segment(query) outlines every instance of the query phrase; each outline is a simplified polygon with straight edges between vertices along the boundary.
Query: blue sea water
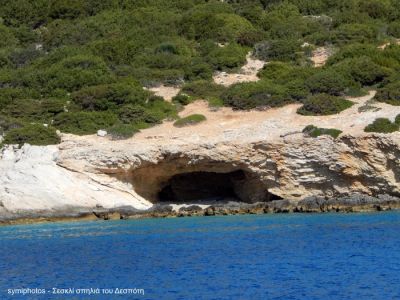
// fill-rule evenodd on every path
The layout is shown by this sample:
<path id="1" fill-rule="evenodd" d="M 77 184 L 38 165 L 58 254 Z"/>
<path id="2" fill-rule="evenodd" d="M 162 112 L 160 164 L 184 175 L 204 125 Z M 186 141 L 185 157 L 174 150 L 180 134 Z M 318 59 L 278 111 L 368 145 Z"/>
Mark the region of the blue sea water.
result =
<path id="1" fill-rule="evenodd" d="M 232 299 L 400 299 L 400 212 L 370 214 L 262 215 L 165 219 L 150 219 L 125 221 L 62 223 L 0 227 L 0 299 Z M 37 288 L 43 289 L 46 294 L 11 295 L 10 289 Z M 74 294 L 53 294 L 53 288 L 75 288 Z M 100 292 L 90 295 L 77 294 L 78 289 L 99 288 Z M 116 295 L 116 288 L 127 289 L 125 294 Z M 136 293 L 142 288 L 145 295 Z M 107 294 L 101 289 L 108 289 L 111 294 Z"/>

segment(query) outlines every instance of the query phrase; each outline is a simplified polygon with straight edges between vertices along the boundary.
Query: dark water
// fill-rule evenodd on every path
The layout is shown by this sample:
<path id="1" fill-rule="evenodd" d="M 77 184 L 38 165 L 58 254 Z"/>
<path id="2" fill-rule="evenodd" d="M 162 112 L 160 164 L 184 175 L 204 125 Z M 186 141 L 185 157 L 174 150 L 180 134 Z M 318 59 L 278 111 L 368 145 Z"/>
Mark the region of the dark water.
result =
<path id="1" fill-rule="evenodd" d="M 400 299 L 400 212 L 373 214 L 277 215 L 187 218 L 57 224 L 4 227 L 0 228 L 0 299 L 98 299 L 289 299 Z M 82 296 L 82 294 L 52 295 L 53 288 L 98 288 L 102 289 L 129 288 L 133 289 L 121 296 L 100 294 Z M 46 295 L 10 296 L 7 289 L 26 288 L 46 288 Z M 134 289 L 144 289 L 144 294 L 133 294 Z"/>

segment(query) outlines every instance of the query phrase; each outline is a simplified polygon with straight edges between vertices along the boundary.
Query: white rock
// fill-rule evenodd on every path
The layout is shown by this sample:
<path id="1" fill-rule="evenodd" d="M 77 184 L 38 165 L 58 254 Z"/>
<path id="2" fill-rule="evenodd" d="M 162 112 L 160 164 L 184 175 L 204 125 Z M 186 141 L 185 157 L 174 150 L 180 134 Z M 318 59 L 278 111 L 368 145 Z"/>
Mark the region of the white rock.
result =
<path id="1" fill-rule="evenodd" d="M 107 135 L 107 131 L 103 130 L 98 130 L 97 132 L 97 136 L 104 137 Z"/>
<path id="2" fill-rule="evenodd" d="M 82 172 L 72 172 L 60 166 L 56 163 L 59 153 L 57 146 L 31 146 L 26 144 L 20 149 L 14 149 L 11 145 L 3 150 L 3 154 L 0 160 L 0 198 L 5 209 L 11 212 L 24 212 L 38 210 L 48 210 L 55 211 L 70 208 L 94 208 L 99 205 L 105 208 L 111 208 L 123 206 L 131 206 L 142 210 L 152 205 L 143 199 L 135 193 L 130 185 L 117 182 L 109 176 L 91 176 Z"/>

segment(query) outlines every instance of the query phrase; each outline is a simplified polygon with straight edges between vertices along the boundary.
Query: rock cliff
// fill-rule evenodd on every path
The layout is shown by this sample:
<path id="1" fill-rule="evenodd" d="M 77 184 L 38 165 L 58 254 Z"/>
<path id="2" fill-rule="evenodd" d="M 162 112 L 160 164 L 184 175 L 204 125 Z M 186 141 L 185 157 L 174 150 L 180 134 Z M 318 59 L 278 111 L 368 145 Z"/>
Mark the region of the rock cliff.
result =
<path id="1" fill-rule="evenodd" d="M 307 198 L 334 199 L 359 194 L 376 197 L 383 194 L 400 198 L 400 132 L 388 135 L 372 134 L 355 136 L 345 135 L 335 140 L 330 137 L 306 138 L 300 133 L 272 140 L 264 140 L 256 137 L 244 139 L 198 141 L 181 139 L 163 140 L 149 140 L 109 141 L 105 139 L 69 136 L 65 135 L 61 144 L 57 146 L 37 147 L 26 145 L 19 149 L 12 147 L 3 149 L 0 161 L 0 213 L 3 219 L 9 219 L 34 216 L 65 216 L 80 212 L 107 211 L 120 209 L 145 210 L 162 201 L 164 197 L 182 202 L 177 195 L 184 198 L 192 193 L 192 201 L 209 194 L 197 191 L 211 188 L 216 197 L 228 195 L 241 202 L 252 203 L 267 202 L 283 198 L 295 204 Z"/>

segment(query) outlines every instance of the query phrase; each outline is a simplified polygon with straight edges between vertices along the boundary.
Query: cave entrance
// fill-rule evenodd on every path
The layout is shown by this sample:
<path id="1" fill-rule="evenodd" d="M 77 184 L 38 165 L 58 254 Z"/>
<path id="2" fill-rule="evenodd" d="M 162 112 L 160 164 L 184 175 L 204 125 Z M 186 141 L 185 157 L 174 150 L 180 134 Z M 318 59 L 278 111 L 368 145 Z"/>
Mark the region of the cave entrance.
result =
<path id="1" fill-rule="evenodd" d="M 226 173 L 204 172 L 197 172 L 185 173 L 172 176 L 158 194 L 158 200 L 162 202 L 173 202 L 178 203 L 198 201 L 217 200 L 226 200 L 228 199 L 237 201 L 242 200 L 240 194 L 239 190 L 241 183 L 245 181 L 246 175 L 242 170 Z"/>
<path id="2" fill-rule="evenodd" d="M 178 162 L 175 160 L 167 163 L 150 165 L 125 174 L 126 177 L 121 179 L 131 183 L 136 193 L 145 199 L 151 202 L 188 203 L 223 201 L 229 200 L 247 203 L 266 202 L 282 198 L 269 192 L 266 183 L 260 175 L 249 170 L 245 169 L 240 169 L 235 166 L 214 163 L 199 165 L 190 165 L 186 161 Z"/>

